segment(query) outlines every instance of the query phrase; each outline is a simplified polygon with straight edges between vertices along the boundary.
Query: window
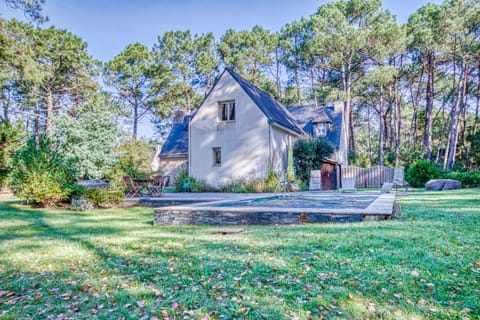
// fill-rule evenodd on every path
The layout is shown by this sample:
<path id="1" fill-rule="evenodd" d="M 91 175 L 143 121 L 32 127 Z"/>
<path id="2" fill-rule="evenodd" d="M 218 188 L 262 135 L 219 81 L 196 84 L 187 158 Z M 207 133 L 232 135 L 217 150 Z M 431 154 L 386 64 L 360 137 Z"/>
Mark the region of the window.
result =
<path id="1" fill-rule="evenodd" d="M 235 101 L 222 101 L 224 102 L 219 102 L 219 109 L 218 120 L 221 121 L 234 121 L 235 119 Z"/>
<path id="2" fill-rule="evenodd" d="M 212 148 L 213 154 L 213 165 L 216 166 L 220 166 L 221 164 L 221 148 L 219 147 L 214 147 L 216 148 Z"/>
<path id="3" fill-rule="evenodd" d="M 314 133 L 315 137 L 325 137 L 327 133 L 327 123 L 316 123 L 314 126 Z"/>

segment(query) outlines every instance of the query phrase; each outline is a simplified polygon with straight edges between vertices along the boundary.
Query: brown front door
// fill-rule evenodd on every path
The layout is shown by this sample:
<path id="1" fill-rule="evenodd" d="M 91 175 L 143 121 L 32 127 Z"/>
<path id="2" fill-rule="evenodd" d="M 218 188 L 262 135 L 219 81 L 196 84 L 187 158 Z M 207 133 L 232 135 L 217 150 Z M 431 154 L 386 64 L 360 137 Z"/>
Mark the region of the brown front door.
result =
<path id="1" fill-rule="evenodd" d="M 326 163 L 322 164 L 321 172 L 322 186 L 322 190 L 336 190 L 337 188 L 337 181 L 336 166 L 332 164 Z"/>

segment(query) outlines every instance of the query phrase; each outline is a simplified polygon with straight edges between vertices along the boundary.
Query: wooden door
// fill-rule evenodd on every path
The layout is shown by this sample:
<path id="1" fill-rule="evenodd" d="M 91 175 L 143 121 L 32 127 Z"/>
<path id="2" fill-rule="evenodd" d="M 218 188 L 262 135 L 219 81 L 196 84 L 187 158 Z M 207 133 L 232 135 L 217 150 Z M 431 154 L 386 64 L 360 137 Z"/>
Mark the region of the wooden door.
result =
<path id="1" fill-rule="evenodd" d="M 322 186 L 322 190 L 336 190 L 337 188 L 337 174 L 336 170 L 337 166 L 333 164 L 325 163 L 322 166 L 321 170 Z"/>

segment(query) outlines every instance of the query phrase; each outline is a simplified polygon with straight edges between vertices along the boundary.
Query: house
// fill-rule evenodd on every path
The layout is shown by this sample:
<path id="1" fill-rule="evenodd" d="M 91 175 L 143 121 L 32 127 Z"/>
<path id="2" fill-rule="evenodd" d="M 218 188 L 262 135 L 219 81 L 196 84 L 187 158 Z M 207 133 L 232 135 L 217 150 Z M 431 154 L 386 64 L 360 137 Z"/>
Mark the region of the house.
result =
<path id="1" fill-rule="evenodd" d="M 181 113 L 177 113 L 172 127 L 170 133 L 162 147 L 162 148 L 159 154 L 160 162 L 159 170 L 157 172 L 158 174 L 171 177 L 170 182 L 174 182 L 175 178 L 179 173 L 188 169 L 188 133 L 189 117 Z"/>
<path id="2" fill-rule="evenodd" d="M 308 136 L 315 137 L 323 137 L 334 145 L 336 151 L 332 161 L 337 161 L 341 164 L 346 163 L 345 141 L 343 131 L 343 103 L 328 107 L 298 106 L 287 108 L 260 89 L 256 87 L 230 69 L 226 69 L 219 77 L 202 104 L 194 115 L 183 122 L 175 124 L 160 153 L 160 159 L 164 174 L 188 166 L 188 174 L 197 179 L 201 179 L 214 186 L 224 185 L 240 179 L 247 180 L 266 178 L 270 171 L 285 172 L 287 167 L 287 158 L 288 148 L 293 146 L 297 139 Z"/>

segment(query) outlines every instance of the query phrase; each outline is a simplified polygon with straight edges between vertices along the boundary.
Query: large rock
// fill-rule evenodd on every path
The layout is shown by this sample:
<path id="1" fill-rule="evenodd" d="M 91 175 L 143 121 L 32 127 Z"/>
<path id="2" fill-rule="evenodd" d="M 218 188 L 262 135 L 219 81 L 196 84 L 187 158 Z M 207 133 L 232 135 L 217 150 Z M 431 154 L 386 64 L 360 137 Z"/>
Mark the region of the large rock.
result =
<path id="1" fill-rule="evenodd" d="M 434 191 L 445 190 L 450 190 L 461 189 L 461 182 L 456 180 L 448 179 L 432 179 L 434 180 L 430 180 L 425 184 L 425 188 L 428 190 Z"/>

